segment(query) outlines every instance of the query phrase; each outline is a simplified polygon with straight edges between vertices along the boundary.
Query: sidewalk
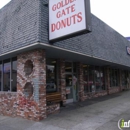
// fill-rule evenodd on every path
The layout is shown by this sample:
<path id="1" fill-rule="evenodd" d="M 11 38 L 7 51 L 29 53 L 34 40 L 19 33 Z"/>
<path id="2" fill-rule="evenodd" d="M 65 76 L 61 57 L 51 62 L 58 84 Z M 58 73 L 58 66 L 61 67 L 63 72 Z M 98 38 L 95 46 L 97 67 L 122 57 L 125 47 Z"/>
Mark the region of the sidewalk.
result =
<path id="1" fill-rule="evenodd" d="M 15 118 L 0 116 L 0 130 L 119 130 L 117 126 L 118 120 L 122 118 L 123 118 L 127 121 L 130 120 L 130 91 L 126 91 L 119 93 L 102 97 L 89 100 L 86 101 L 67 105 L 67 106 L 61 109 L 60 113 L 53 115 L 51 115 L 46 119 L 40 122 L 35 122 L 20 118 Z"/>

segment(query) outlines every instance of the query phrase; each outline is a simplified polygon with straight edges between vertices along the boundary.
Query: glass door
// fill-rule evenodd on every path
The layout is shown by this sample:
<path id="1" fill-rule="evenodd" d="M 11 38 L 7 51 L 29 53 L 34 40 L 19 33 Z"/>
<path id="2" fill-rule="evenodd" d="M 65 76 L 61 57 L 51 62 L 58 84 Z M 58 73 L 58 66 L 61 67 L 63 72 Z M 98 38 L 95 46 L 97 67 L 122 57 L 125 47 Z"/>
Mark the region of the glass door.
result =
<path id="1" fill-rule="evenodd" d="M 77 96 L 79 95 L 76 93 L 78 93 L 77 89 L 78 91 L 77 86 L 77 80 L 76 76 L 77 78 L 76 73 L 76 66 L 72 63 L 74 62 L 66 62 L 65 65 L 66 76 L 65 74 L 66 78 L 66 99 L 67 99 L 66 103 L 76 102 L 78 98 Z"/>
<path id="2" fill-rule="evenodd" d="M 72 74 L 66 74 L 66 95 L 67 103 L 73 102 L 73 92 L 72 79 Z"/>

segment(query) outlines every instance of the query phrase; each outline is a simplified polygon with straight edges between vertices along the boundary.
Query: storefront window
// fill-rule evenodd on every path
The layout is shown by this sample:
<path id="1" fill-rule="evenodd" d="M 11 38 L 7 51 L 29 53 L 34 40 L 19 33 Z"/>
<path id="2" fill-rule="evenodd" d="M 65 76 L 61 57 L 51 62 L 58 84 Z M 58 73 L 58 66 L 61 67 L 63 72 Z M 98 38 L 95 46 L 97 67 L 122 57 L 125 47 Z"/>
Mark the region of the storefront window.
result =
<path id="1" fill-rule="evenodd" d="M 17 91 L 17 58 L 12 58 L 12 80 L 11 84 L 12 82 L 11 87 L 12 91 L 15 92 Z"/>
<path id="2" fill-rule="evenodd" d="M 7 91 L 16 92 L 17 90 L 17 58 L 13 58 L 5 60 L 2 62 L 1 60 L 0 65 L 0 91 Z"/>
<path id="3" fill-rule="evenodd" d="M 104 71 L 102 67 L 96 66 L 83 65 L 84 75 L 84 91 L 87 92 L 93 92 L 105 90 L 106 88 L 105 89 Z"/>
<path id="4" fill-rule="evenodd" d="M 95 89 L 94 75 L 94 66 L 84 65 L 83 64 L 84 72 L 84 91 L 87 92 L 95 92 L 96 88 Z"/>
<path id="5" fill-rule="evenodd" d="M 117 69 L 110 69 L 110 87 L 117 87 L 119 84 L 118 74 L 119 76 L 118 71 Z"/>
<path id="6" fill-rule="evenodd" d="M 72 91 L 72 74 L 66 74 L 66 90 L 70 92 L 66 94 L 66 99 L 72 99 L 73 98 Z"/>
<path id="7" fill-rule="evenodd" d="M 84 90 L 85 92 L 89 92 L 88 80 L 89 76 L 88 78 L 89 72 L 89 66 L 87 65 L 83 65 L 84 75 Z"/>
<path id="8" fill-rule="evenodd" d="M 6 60 L 4 62 L 4 68 L 3 81 L 4 81 L 3 84 L 3 90 L 6 91 L 10 91 L 10 76 L 11 68 L 11 64 L 10 59 Z"/>
<path id="9" fill-rule="evenodd" d="M 127 85 L 127 81 L 129 77 L 128 76 L 127 71 L 124 71 L 123 69 L 122 74 L 122 86 L 126 86 Z"/>
<path id="10" fill-rule="evenodd" d="M 106 90 L 105 81 L 105 72 L 103 68 L 101 66 L 100 70 L 100 74 L 101 86 L 102 90 Z"/>
<path id="11" fill-rule="evenodd" d="M 100 72 L 100 68 L 99 67 L 95 67 L 94 73 L 95 79 L 95 83 L 96 91 L 100 91 L 101 89 L 101 83 Z"/>
<path id="12" fill-rule="evenodd" d="M 65 62 L 65 72 L 72 72 L 72 62 Z"/>
<path id="13" fill-rule="evenodd" d="M 53 92 L 57 91 L 57 86 L 56 71 L 56 62 L 57 64 L 56 60 L 52 59 L 47 59 L 47 63 L 45 64 L 47 64 L 46 69 L 46 91 L 49 92 Z"/>
<path id="14" fill-rule="evenodd" d="M 95 67 L 95 81 L 96 91 L 106 90 L 105 89 L 105 81 L 104 78 L 105 80 L 104 76 L 104 72 L 103 68 L 99 67 Z"/>
<path id="15" fill-rule="evenodd" d="M 73 63 L 73 73 L 76 73 L 77 72 L 76 68 L 77 70 L 76 63 Z"/>
<path id="16" fill-rule="evenodd" d="M 76 63 L 70 62 L 65 62 L 65 72 L 66 86 L 66 95 L 67 103 L 71 102 L 76 101 L 78 97 L 77 96 L 78 89 L 77 86 L 77 77 L 76 70 L 77 66 L 76 68 Z"/>
<path id="17" fill-rule="evenodd" d="M 90 92 L 95 92 L 95 88 L 94 77 L 94 66 L 89 66 L 89 72 L 88 70 L 89 73 L 88 86 L 90 90 Z"/>
<path id="18" fill-rule="evenodd" d="M 1 83 L 2 79 L 2 63 L 0 61 L 0 91 L 2 91 L 2 81 Z"/>

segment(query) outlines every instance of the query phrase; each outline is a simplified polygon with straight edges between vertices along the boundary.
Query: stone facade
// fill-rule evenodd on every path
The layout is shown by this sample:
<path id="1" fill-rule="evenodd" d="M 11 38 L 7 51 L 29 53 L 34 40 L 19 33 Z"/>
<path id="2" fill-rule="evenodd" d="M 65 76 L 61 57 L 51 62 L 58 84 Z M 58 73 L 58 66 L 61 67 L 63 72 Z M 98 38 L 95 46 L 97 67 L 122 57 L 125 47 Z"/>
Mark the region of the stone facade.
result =
<path id="1" fill-rule="evenodd" d="M 85 99 L 90 99 L 103 96 L 107 95 L 107 91 L 103 90 L 105 91 L 91 93 L 87 93 L 83 94 L 85 95 Z"/>
<path id="2" fill-rule="evenodd" d="M 84 89 L 83 76 L 83 64 L 81 63 L 77 63 L 77 67 L 78 77 L 79 91 L 79 101 L 83 101 L 87 98 L 86 97 L 84 94 Z"/>
<path id="3" fill-rule="evenodd" d="M 60 104 L 55 104 L 47 106 L 47 115 L 58 113 L 60 110 Z"/>
<path id="4" fill-rule="evenodd" d="M 59 91 L 61 92 L 63 104 L 67 103 L 66 102 L 66 87 L 65 74 L 65 61 L 62 59 L 60 59 L 57 61 L 59 66 L 58 72 L 59 76 Z"/>
<path id="5" fill-rule="evenodd" d="M 2 115 L 14 117 L 17 116 L 17 93 L 7 92 L 0 92 L 0 114 Z"/>
<path id="6" fill-rule="evenodd" d="M 40 43 L 49 44 L 48 49 L 51 47 L 61 48 L 64 53 L 61 54 L 66 54 L 68 50 L 69 51 L 77 56 L 75 61 L 84 61 L 77 57 L 79 56 L 86 55 L 86 59 L 90 58 L 95 62 L 97 61 L 102 64 L 103 61 L 109 65 L 110 63 L 117 68 L 119 63 L 122 67 L 129 66 L 130 68 L 130 63 L 129 56 L 126 52 L 126 46 L 129 46 L 129 41 L 128 41 L 114 30 L 93 15 L 92 16 L 92 27 L 93 29 L 91 33 L 87 33 L 80 36 L 75 37 L 59 41 L 61 42 L 56 42 L 50 45 L 48 39 L 48 19 L 49 13 L 47 4 L 49 0 L 11 0 L 11 2 L 0 11 L 0 48 L 1 60 L 12 55 L 16 56 L 19 52 L 18 50 L 34 45 L 34 43 L 41 45 Z M 0 93 L 0 113 L 4 115 L 8 115 L 13 116 L 17 115 L 28 119 L 35 120 L 40 120 L 46 118 L 46 113 L 51 113 L 52 109 L 57 110 L 59 106 L 46 106 L 46 65 L 45 54 L 44 50 L 38 49 L 23 53 L 18 55 L 17 78 L 17 97 L 16 93 L 4 92 Z M 94 97 L 103 96 L 107 94 L 111 94 L 126 89 L 126 86 L 122 86 L 120 73 L 120 82 L 119 87 L 110 87 L 109 66 L 105 67 L 105 81 L 106 91 L 84 94 L 83 72 L 83 67 L 82 63 L 77 63 L 78 75 L 78 82 L 79 90 L 78 94 L 80 102 Z M 66 93 L 65 70 L 65 62 L 63 59 L 59 59 L 58 62 L 59 67 L 58 72 L 58 81 L 59 91 L 61 92 L 63 104 L 66 102 Z M 88 60 L 88 64 L 92 62 Z M 94 57 L 96 58 L 98 59 L 94 60 Z"/>
<path id="7" fill-rule="evenodd" d="M 110 87 L 110 79 L 109 70 L 110 72 L 109 66 L 105 66 L 104 68 L 105 72 L 105 86 L 106 90 L 103 90 L 99 92 L 94 92 L 86 93 L 84 92 L 83 77 L 83 65 L 80 63 L 77 64 L 78 74 L 79 89 L 79 101 L 84 101 L 84 100 L 98 97 L 107 95 L 115 93 L 122 91 L 123 88 L 125 88 L 120 86 L 116 87 Z M 121 74 L 120 75 L 119 79 L 120 77 L 121 78 Z M 121 80 L 120 78 L 120 82 L 121 82 Z"/>
<path id="8" fill-rule="evenodd" d="M 17 102 L 18 106 L 17 111 L 17 115 L 28 119 L 35 120 L 40 120 L 46 118 L 46 63 L 45 54 L 44 50 L 37 49 L 39 50 L 33 50 L 29 52 L 23 53 L 19 55 L 18 55 L 17 59 L 18 63 L 17 68 Z M 30 63 L 26 61 L 32 61 L 32 65 L 26 65 L 26 63 Z M 30 90 L 33 90 L 32 96 Z M 32 86 L 33 87 L 32 89 L 28 88 Z M 30 71 L 32 71 L 31 73 L 27 73 Z M 28 67 L 26 69 L 25 65 L 26 66 Z M 26 84 L 26 88 L 25 90 L 25 86 Z M 28 87 L 27 85 L 28 83 Z"/>
<path id="9" fill-rule="evenodd" d="M 25 53 L 19 54 L 17 58 L 18 63 L 17 68 L 17 93 L 5 92 L 1 92 L 0 95 L 0 114 L 10 116 L 14 116 L 12 117 L 19 116 L 28 119 L 38 121 L 43 119 L 47 117 L 48 115 L 56 113 L 60 111 L 60 104 L 58 103 L 46 106 L 46 60 L 45 51 L 41 49 L 37 49 Z M 110 70 L 108 66 L 104 68 L 105 72 L 105 84 L 106 90 L 103 90 L 99 92 L 84 93 L 83 67 L 83 63 L 77 63 L 78 84 L 79 89 L 78 93 L 79 99 L 79 101 L 84 101 L 87 99 L 89 99 L 107 95 L 119 92 L 125 89 L 121 82 L 121 71 L 119 71 L 119 87 L 110 87 L 110 79 L 109 70 Z M 62 58 L 57 60 L 58 66 L 58 76 L 59 82 L 58 80 L 59 86 L 58 91 L 61 92 L 63 104 L 67 103 L 66 102 L 66 91 L 65 70 L 65 62 Z"/>
<path id="10" fill-rule="evenodd" d="M 120 87 L 111 87 L 109 90 L 109 94 L 111 94 L 115 93 L 120 92 Z"/>

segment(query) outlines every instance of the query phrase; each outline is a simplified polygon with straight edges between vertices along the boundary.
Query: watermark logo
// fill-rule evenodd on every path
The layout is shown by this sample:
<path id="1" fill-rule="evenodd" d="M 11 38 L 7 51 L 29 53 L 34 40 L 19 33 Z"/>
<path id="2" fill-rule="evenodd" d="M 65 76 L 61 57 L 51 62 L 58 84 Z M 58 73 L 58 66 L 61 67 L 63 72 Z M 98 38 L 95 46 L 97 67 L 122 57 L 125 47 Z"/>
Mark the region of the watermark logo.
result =
<path id="1" fill-rule="evenodd" d="M 128 121 L 123 120 L 125 119 L 120 119 L 118 122 L 118 128 L 121 130 L 125 129 L 126 128 L 130 128 L 130 120 Z"/>

